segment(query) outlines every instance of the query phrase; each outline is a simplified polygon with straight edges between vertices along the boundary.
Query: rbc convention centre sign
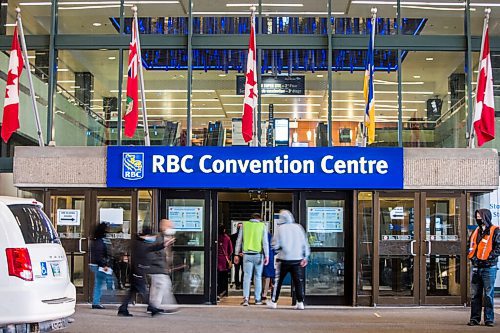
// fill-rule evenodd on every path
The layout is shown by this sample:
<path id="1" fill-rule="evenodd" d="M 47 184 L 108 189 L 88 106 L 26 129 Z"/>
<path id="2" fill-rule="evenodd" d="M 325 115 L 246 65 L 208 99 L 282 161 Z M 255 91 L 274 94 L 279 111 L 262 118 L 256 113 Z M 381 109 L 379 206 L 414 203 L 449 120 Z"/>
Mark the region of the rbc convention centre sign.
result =
<path id="1" fill-rule="evenodd" d="M 370 148 L 348 147 L 301 148 L 281 147 L 270 148 L 244 147 L 177 147 L 155 146 L 151 147 L 109 146 L 107 150 L 107 187 L 118 188 L 241 189 L 403 189 L 403 148 Z"/>

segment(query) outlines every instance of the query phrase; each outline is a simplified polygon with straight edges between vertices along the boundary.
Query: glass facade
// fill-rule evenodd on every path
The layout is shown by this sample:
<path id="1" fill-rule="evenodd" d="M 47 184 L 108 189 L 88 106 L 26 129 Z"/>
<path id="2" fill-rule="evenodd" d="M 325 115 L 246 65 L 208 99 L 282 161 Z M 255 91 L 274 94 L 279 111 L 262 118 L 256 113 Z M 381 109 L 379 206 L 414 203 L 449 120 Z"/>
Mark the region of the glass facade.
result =
<path id="1" fill-rule="evenodd" d="M 324 146 L 353 146 L 359 144 L 365 109 L 363 86 L 368 41 L 367 34 L 371 6 L 377 7 L 375 66 L 376 136 L 374 146 L 437 147 L 466 147 L 470 118 L 469 101 L 474 95 L 478 56 L 485 8 L 494 3 L 484 0 L 472 2 L 468 8 L 465 1 L 449 1 L 422 3 L 363 1 L 323 0 L 289 4 L 271 1 L 257 8 L 257 58 L 262 90 L 257 108 L 261 135 L 259 141 L 262 146 L 276 146 L 276 119 L 285 119 L 289 124 L 282 144 L 311 147 Z M 121 119 L 126 107 L 127 68 L 133 3 L 128 1 L 89 1 L 74 3 L 60 0 L 56 7 L 49 2 L 2 0 L 0 36 L 0 69 L 6 74 L 16 6 L 21 8 L 29 55 L 32 60 L 35 87 L 45 140 L 63 146 L 144 145 L 144 131 L 141 114 L 139 127 L 134 138 L 124 138 Z M 191 0 L 192 6 L 187 1 L 141 1 L 137 4 L 144 71 L 145 99 L 152 145 L 208 145 L 227 146 L 243 144 L 240 133 L 244 80 L 250 24 L 248 5 Z M 493 71 L 500 69 L 498 31 L 499 7 L 492 6 L 490 26 Z M 36 142 L 36 133 L 32 113 L 26 112 L 21 115 L 21 133 Z M 20 97 L 23 104 L 30 108 L 27 78 L 23 75 Z M 485 146 L 499 148 L 494 141 Z M 4 77 L 0 82 L 0 90 L 5 84 Z M 470 82 L 473 91 L 466 91 Z M 470 34 L 472 44 L 466 43 Z M 332 5 L 329 17 L 328 2 Z"/>

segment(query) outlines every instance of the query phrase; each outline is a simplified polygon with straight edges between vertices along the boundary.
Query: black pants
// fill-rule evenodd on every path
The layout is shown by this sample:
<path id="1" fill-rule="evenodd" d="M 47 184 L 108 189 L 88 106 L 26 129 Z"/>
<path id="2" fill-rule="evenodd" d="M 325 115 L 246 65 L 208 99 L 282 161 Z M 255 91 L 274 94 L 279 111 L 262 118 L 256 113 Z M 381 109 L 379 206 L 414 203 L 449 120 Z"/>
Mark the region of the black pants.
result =
<path id="1" fill-rule="evenodd" d="M 228 281 L 229 271 L 225 270 L 227 271 L 218 271 L 217 282 L 217 295 L 221 296 L 223 295 L 227 295 L 228 291 Z"/>
<path id="2" fill-rule="evenodd" d="M 243 279 L 243 271 L 241 263 L 239 264 L 234 264 L 235 274 L 235 284 L 237 288 L 241 288 Z M 242 272 L 240 278 L 240 271 Z M 240 259 L 241 261 L 241 258 Z"/>
<path id="3" fill-rule="evenodd" d="M 130 278 L 131 279 L 130 284 L 130 288 L 123 301 L 119 308 L 119 312 L 128 312 L 128 305 L 136 295 L 136 294 L 140 294 L 144 302 L 149 302 L 146 284 L 146 279 L 145 274 L 141 276 L 140 275 L 132 274 Z"/>
<path id="4" fill-rule="evenodd" d="M 304 302 L 304 292 L 303 288 L 304 282 L 304 268 L 300 266 L 300 260 L 289 261 L 281 260 L 277 260 L 276 270 L 275 281 L 273 289 L 272 298 L 272 302 L 277 302 L 279 298 L 280 293 L 283 282 L 287 274 L 290 273 L 292 278 L 293 283 L 295 290 L 296 297 L 298 302 Z"/>

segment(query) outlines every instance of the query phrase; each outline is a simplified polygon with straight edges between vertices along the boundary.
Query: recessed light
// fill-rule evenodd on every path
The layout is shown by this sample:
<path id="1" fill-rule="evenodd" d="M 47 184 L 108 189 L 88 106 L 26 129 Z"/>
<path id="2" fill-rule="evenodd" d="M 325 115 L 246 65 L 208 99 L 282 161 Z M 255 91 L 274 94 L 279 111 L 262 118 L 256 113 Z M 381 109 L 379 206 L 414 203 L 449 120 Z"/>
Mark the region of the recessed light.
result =
<path id="1" fill-rule="evenodd" d="M 414 75 L 413 78 L 418 79 L 420 79 L 422 77 L 418 75 Z"/>
<path id="2" fill-rule="evenodd" d="M 116 58 L 117 57 L 111 56 L 107 58 L 110 60 L 115 60 Z"/>
<path id="3" fill-rule="evenodd" d="M 99 27 L 102 25 L 102 24 L 98 22 L 96 22 L 92 24 L 94 25 L 92 26 Z"/>
<path id="4" fill-rule="evenodd" d="M 324 75 L 322 74 L 317 74 L 317 77 L 320 78 L 324 77 Z"/>
<path id="5" fill-rule="evenodd" d="M 225 74 L 218 74 L 219 77 L 224 77 L 227 75 Z"/>
<path id="6" fill-rule="evenodd" d="M 427 56 L 426 61 L 432 61 L 435 59 L 432 57 L 428 57 Z"/>

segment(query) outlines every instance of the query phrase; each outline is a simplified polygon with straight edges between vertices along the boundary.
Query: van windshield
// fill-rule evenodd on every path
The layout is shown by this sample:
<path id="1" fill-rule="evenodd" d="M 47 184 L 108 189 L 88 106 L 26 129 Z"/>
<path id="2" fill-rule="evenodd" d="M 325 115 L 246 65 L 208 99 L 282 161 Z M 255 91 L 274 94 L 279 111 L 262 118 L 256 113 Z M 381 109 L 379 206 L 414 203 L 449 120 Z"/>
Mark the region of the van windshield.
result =
<path id="1" fill-rule="evenodd" d="M 20 205 L 12 205 L 8 206 L 15 217 L 22 233 L 26 244 L 45 243 L 61 243 L 49 219 L 42 210 L 41 208 L 35 205 L 22 204 Z"/>

